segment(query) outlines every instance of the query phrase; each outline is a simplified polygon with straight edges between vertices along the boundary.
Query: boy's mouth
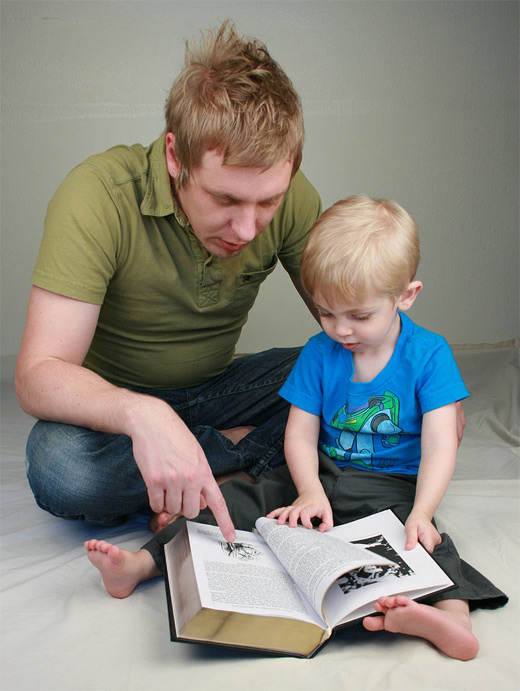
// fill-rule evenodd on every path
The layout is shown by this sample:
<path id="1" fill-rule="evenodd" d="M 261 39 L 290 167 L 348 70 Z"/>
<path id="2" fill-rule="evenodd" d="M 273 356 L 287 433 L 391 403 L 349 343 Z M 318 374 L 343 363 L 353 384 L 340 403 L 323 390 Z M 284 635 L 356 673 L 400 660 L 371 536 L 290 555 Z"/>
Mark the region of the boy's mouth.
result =
<path id="1" fill-rule="evenodd" d="M 342 346 L 346 349 L 352 351 L 356 349 L 359 345 L 359 343 L 342 343 Z"/>

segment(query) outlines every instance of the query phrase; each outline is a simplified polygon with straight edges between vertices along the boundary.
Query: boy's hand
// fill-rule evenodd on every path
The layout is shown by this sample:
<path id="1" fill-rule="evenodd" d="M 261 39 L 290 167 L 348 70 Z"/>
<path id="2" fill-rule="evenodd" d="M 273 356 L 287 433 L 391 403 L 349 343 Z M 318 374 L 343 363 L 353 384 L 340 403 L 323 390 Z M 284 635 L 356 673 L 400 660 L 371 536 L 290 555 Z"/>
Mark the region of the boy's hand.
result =
<path id="1" fill-rule="evenodd" d="M 321 518 L 322 521 L 318 528 L 321 533 L 333 527 L 332 509 L 325 493 L 321 490 L 313 490 L 302 493 L 291 506 L 285 507 L 281 507 L 270 512 L 267 517 L 270 518 L 278 518 L 278 524 L 288 523 L 290 527 L 296 527 L 299 519 L 303 526 L 309 529 L 314 528 L 311 519 L 315 517 Z"/>
<path id="2" fill-rule="evenodd" d="M 442 538 L 428 516 L 417 511 L 412 510 L 405 524 L 405 532 L 406 538 L 405 549 L 409 550 L 414 548 L 419 541 L 429 553 L 432 553 L 436 545 L 440 544 Z"/>

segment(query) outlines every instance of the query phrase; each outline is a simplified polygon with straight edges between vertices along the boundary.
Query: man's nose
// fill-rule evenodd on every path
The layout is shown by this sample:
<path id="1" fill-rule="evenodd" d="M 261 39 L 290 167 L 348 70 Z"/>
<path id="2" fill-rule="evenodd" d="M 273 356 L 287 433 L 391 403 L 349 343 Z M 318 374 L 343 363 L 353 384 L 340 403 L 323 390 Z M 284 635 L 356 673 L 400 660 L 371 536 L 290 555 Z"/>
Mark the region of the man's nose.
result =
<path id="1" fill-rule="evenodd" d="M 237 238 L 241 242 L 250 242 L 255 238 L 258 233 L 257 225 L 256 210 L 255 205 L 244 205 L 240 210 L 235 219 L 234 228 Z"/>

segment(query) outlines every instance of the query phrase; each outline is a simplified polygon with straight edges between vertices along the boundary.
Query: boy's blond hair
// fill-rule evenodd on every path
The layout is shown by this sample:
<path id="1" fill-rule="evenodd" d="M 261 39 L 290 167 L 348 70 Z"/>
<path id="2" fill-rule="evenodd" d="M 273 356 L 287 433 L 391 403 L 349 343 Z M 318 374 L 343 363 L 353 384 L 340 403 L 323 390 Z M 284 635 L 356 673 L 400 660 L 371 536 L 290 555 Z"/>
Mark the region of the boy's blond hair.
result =
<path id="1" fill-rule="evenodd" d="M 301 259 L 301 277 L 303 285 L 310 295 L 332 300 L 341 299 L 352 305 L 363 302 L 370 297 L 399 297 L 414 278 L 419 261 L 419 242 L 417 226 L 409 214 L 397 203 L 387 199 L 376 199 L 366 196 L 353 196 L 338 202 L 324 212 L 311 231 Z"/>
<path id="2" fill-rule="evenodd" d="M 267 169 L 283 159 L 292 161 L 294 176 L 301 163 L 304 135 L 303 119 L 300 99 L 289 79 L 280 67 L 270 56 L 264 44 L 254 39 L 248 40 L 238 37 L 231 21 L 225 21 L 216 34 L 207 30 L 198 46 L 186 44 L 186 65 L 173 85 L 165 107 L 166 131 L 175 135 L 175 153 L 180 167 L 176 183 L 179 188 L 187 181 L 193 169 L 200 164 L 202 156 L 206 151 L 215 150 L 224 156 L 224 164 Z"/>

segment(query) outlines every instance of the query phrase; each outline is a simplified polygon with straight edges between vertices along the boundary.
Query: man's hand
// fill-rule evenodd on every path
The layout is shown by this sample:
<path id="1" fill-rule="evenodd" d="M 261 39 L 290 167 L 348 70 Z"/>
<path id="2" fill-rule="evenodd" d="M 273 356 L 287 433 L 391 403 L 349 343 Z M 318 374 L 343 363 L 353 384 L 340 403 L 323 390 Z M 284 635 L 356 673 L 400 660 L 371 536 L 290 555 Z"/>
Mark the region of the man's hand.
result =
<path id="1" fill-rule="evenodd" d="M 188 518 L 195 518 L 201 509 L 207 506 L 212 510 L 227 541 L 235 540 L 235 533 L 224 499 L 198 442 L 174 411 L 164 401 L 114 386 L 82 365 L 95 331 L 100 309 L 99 305 L 81 302 L 33 286 L 29 303 L 26 325 L 17 364 L 16 388 L 21 408 L 34 417 L 77 425 L 103 432 L 128 435 L 132 438 L 135 458 L 147 487 L 151 509 L 156 512 L 181 513 Z"/>
<path id="2" fill-rule="evenodd" d="M 235 531 L 224 499 L 201 447 L 196 439 L 178 415 L 162 400 L 146 396 L 136 396 L 128 412 L 129 428 L 128 434 L 132 439 L 134 456 L 147 488 L 151 510 L 157 513 L 166 512 L 172 515 L 180 514 L 189 519 L 195 518 L 203 508 L 208 507 L 212 511 L 225 539 L 230 542 L 235 539 Z"/>

